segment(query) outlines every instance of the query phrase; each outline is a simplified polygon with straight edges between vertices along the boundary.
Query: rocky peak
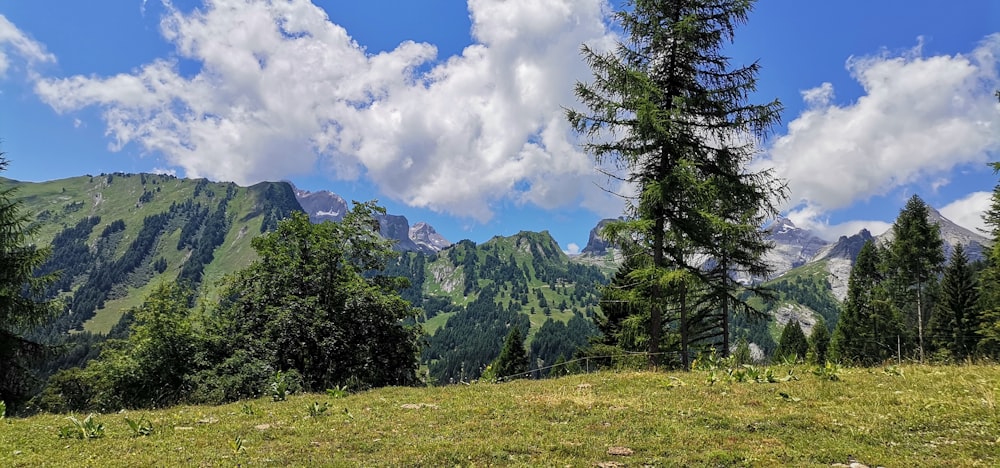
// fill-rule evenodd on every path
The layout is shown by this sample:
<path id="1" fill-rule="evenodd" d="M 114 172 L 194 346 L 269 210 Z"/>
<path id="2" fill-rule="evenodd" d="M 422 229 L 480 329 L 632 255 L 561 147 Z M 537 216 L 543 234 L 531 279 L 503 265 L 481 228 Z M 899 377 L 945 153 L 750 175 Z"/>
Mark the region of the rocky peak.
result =
<path id="1" fill-rule="evenodd" d="M 834 243 L 820 250 L 814 258 L 816 260 L 831 259 L 831 258 L 847 260 L 853 264 L 855 259 L 866 242 L 874 241 L 875 237 L 866 229 L 862 229 L 859 233 L 851 236 L 842 236 Z"/>
<path id="2" fill-rule="evenodd" d="M 419 251 L 420 249 L 409 236 L 410 229 L 408 221 L 404 216 L 396 215 L 376 215 L 380 225 L 380 235 L 387 239 L 395 241 L 393 248 L 399 251 Z"/>
<path id="3" fill-rule="evenodd" d="M 294 189 L 295 196 L 302 208 L 309 216 L 311 222 L 316 223 L 320 223 L 324 221 L 340 221 L 349 209 L 347 203 L 343 198 L 336 194 L 325 190 L 316 192 L 312 192 L 295 188 Z"/>
<path id="4" fill-rule="evenodd" d="M 929 206 L 928 221 L 932 224 L 938 224 L 940 228 L 940 234 L 943 241 L 946 258 L 950 258 L 955 246 L 962 245 L 971 261 L 980 260 L 985 258 L 986 245 L 990 242 L 985 236 L 976 233 L 957 224 L 946 218 L 939 211 Z M 881 245 L 886 245 L 894 239 L 895 235 L 894 229 L 891 228 L 877 238 Z"/>
<path id="5" fill-rule="evenodd" d="M 790 219 L 779 217 L 771 225 L 766 228 L 767 239 L 772 241 L 774 246 L 766 255 L 767 262 L 773 268 L 772 277 L 779 275 L 793 268 L 803 265 L 811 259 L 821 250 L 829 244 L 809 230 L 797 227 Z"/>
<path id="6" fill-rule="evenodd" d="M 400 251 L 416 251 L 431 253 L 439 251 L 451 244 L 426 223 L 419 223 L 411 230 L 408 220 L 404 216 L 387 214 L 376 216 L 380 226 L 380 234 L 385 238 L 395 241 L 394 248 Z M 316 223 L 327 221 L 341 221 L 349 209 L 347 202 L 337 194 L 324 190 L 313 192 L 293 187 L 296 198 L 302 208 L 309 216 L 311 222 Z M 411 233 L 417 238 L 411 238 Z"/>
<path id="7" fill-rule="evenodd" d="M 609 223 L 618 220 L 614 219 L 602 219 L 590 232 L 588 242 L 584 249 L 581 252 L 581 254 L 587 254 L 597 256 L 601 256 L 606 254 L 610 245 L 600 234 L 601 230 Z"/>
<path id="8" fill-rule="evenodd" d="M 413 243 L 422 251 L 427 253 L 438 252 L 452 245 L 452 243 L 439 234 L 433 227 L 425 222 L 418 222 L 412 226 L 409 230 L 408 236 Z"/>

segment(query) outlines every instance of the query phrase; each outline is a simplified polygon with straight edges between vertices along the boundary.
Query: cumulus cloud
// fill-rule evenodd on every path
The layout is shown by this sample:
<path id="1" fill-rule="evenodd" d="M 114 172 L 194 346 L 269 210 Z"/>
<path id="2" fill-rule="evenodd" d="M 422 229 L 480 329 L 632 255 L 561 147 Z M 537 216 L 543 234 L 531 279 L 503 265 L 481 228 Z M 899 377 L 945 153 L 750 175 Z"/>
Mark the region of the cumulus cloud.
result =
<path id="1" fill-rule="evenodd" d="M 774 140 L 761 164 L 775 169 L 777 175 L 788 181 L 790 190 L 789 208 L 821 214 L 913 184 L 925 185 L 934 190 L 947 181 L 946 174 L 956 166 L 987 161 L 988 153 L 1000 150 L 1000 107 L 992 94 L 1000 85 L 997 68 L 1000 61 L 1000 33 L 985 37 L 972 53 L 923 57 L 920 45 L 900 55 L 883 54 L 848 58 L 846 68 L 863 89 L 865 93 L 853 103 L 836 105 L 833 85 L 829 83 L 801 92 L 807 109 L 789 123 L 787 133 Z"/>
<path id="2" fill-rule="evenodd" d="M 101 107 L 113 151 L 132 143 L 151 153 L 161 153 L 168 163 L 182 168 L 185 175 L 246 183 L 284 178 L 321 169 L 338 178 L 371 180 L 385 195 L 409 204 L 485 221 L 493 215 L 490 205 L 500 197 L 548 208 L 579 202 L 600 209 L 606 201 L 591 194 L 596 179 L 591 160 L 579 150 L 562 110 L 574 103 L 572 83 L 589 78 L 589 70 L 579 57 L 580 43 L 592 43 L 599 49 L 612 45 L 614 36 L 606 29 L 604 0 L 469 0 L 474 42 L 459 55 L 439 60 L 434 45 L 406 41 L 391 51 L 371 55 L 309 0 L 273 1 L 215 0 L 192 12 L 181 12 L 165 1 L 167 12 L 161 22 L 161 35 L 175 47 L 177 56 L 201 65 L 194 74 L 181 74 L 176 57 L 161 58 L 128 73 L 104 77 L 83 76 L 38 81 L 36 94 L 60 113 L 92 106 Z"/>
<path id="3" fill-rule="evenodd" d="M 834 224 L 830 223 L 827 215 L 815 206 L 805 206 L 787 213 L 786 217 L 798 227 L 809 230 L 821 238 L 828 241 L 834 241 L 843 236 L 851 236 L 857 233 L 866 228 L 874 237 L 886 232 L 891 228 L 892 223 L 879 220 L 852 220 Z"/>
<path id="4" fill-rule="evenodd" d="M 28 37 L 4 16 L 0 13 L 0 77 L 4 77 L 15 59 L 24 60 L 30 67 L 37 63 L 54 63 L 56 60 L 55 56 L 47 52 L 44 46 Z M 34 73 L 29 67 L 29 73 Z"/>
<path id="5" fill-rule="evenodd" d="M 974 192 L 945 206 L 940 208 L 939 212 L 945 217 L 957 224 L 978 233 L 982 233 L 986 231 L 987 227 L 983 220 L 982 216 L 989 208 L 991 204 L 992 192 L 978 191 L 980 192 Z"/>
<path id="6" fill-rule="evenodd" d="M 569 243 L 567 246 L 566 250 L 564 250 L 564 253 L 571 256 L 579 254 L 581 250 L 579 245 L 575 243 Z"/>

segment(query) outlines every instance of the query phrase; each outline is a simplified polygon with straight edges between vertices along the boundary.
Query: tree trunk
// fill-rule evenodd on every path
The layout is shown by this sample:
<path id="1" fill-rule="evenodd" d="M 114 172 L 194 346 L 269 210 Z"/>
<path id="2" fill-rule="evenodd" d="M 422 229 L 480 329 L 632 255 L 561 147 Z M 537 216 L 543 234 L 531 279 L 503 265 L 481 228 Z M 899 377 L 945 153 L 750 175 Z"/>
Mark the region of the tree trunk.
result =
<path id="1" fill-rule="evenodd" d="M 648 350 L 650 366 L 656 367 L 659 361 L 660 341 L 660 334 L 662 326 L 661 309 L 662 296 L 659 286 L 653 286 L 650 303 L 650 338 Z M 662 214 L 655 220 L 655 225 L 653 253 L 653 259 L 654 267 L 658 269 L 662 268 L 664 263 L 663 243 L 664 239 L 664 222 Z"/>
<path id="2" fill-rule="evenodd" d="M 680 323 L 679 323 L 681 346 L 681 357 L 682 365 L 685 371 L 690 370 L 688 347 L 688 339 L 686 301 L 687 288 L 685 283 L 682 283 L 680 290 Z"/>
<path id="3" fill-rule="evenodd" d="M 722 309 L 722 332 L 723 338 L 722 353 L 722 357 L 728 357 L 730 348 L 729 325 L 728 314 L 729 316 L 728 275 L 728 259 L 724 256 L 722 264 L 723 270 L 723 275 L 722 280 L 723 286 Z"/>
<path id="4" fill-rule="evenodd" d="M 918 335 L 918 340 L 919 358 L 921 365 L 924 361 L 924 351 L 923 328 L 922 324 L 923 320 L 922 305 L 922 282 L 918 281 L 917 284 L 917 313 Z"/>

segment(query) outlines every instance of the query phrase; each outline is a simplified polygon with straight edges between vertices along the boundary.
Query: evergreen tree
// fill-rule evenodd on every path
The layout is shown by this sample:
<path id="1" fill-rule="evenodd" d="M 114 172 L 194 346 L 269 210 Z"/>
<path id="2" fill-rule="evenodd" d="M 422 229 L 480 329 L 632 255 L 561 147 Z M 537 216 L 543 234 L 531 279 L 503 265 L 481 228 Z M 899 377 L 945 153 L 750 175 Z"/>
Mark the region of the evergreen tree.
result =
<path id="1" fill-rule="evenodd" d="M 948 351 L 953 358 L 961 360 L 974 354 L 978 339 L 977 332 L 980 325 L 980 320 L 978 308 L 979 296 L 978 284 L 963 247 L 960 243 L 956 246 L 941 282 L 941 300 L 937 302 L 929 325 L 932 343 L 936 348 Z"/>
<path id="2" fill-rule="evenodd" d="M 788 322 L 783 330 L 774 356 L 778 359 L 785 359 L 800 360 L 805 358 L 809 348 L 809 344 L 799 322 L 793 319 Z"/>
<path id="3" fill-rule="evenodd" d="M 30 225 L 31 217 L 22 211 L 21 202 L 13 200 L 17 188 L 0 188 L 0 401 L 4 401 L 13 408 L 31 393 L 38 384 L 31 370 L 32 364 L 44 355 L 46 349 L 41 345 L 24 338 L 23 334 L 49 317 L 53 311 L 53 303 L 45 300 L 45 289 L 56 280 L 56 273 L 35 277 L 33 272 L 44 264 L 49 255 L 49 249 L 39 248 L 29 242 L 37 228 Z M 5 171 L 9 163 L 4 154 L 0 152 L 0 172 Z"/>
<path id="4" fill-rule="evenodd" d="M 508 334 L 505 340 L 500 354 L 490 365 L 494 375 L 499 378 L 511 379 L 515 379 L 528 372 L 530 363 L 524 345 L 524 341 L 519 326 L 514 326 Z"/>
<path id="5" fill-rule="evenodd" d="M 940 235 L 940 226 L 929 221 L 929 207 L 916 194 L 909 199 L 897 218 L 893 226 L 894 237 L 889 247 L 888 268 L 889 273 L 902 292 L 900 304 L 904 309 L 912 307 L 912 315 L 917 329 L 919 357 L 922 363 L 924 357 L 924 325 L 929 309 L 926 305 L 926 288 L 941 270 L 944 262 L 943 241 Z"/>
<path id="6" fill-rule="evenodd" d="M 988 233 L 992 241 L 992 245 L 987 256 L 987 266 L 980 277 L 980 290 L 981 294 L 980 303 L 981 315 L 978 330 L 979 339 L 977 349 L 980 354 L 1000 360 L 1000 183 L 993 190 L 990 206 L 983 216 L 985 222 L 989 229 Z M 991 164 L 995 174 L 1000 173 L 1000 162 Z"/>
<path id="7" fill-rule="evenodd" d="M 598 163 L 616 167 L 624 172 L 619 178 L 638 187 L 639 195 L 628 204 L 626 221 L 609 225 L 604 236 L 620 244 L 622 239 L 635 240 L 652 262 L 632 277 L 643 282 L 636 291 L 649 299 L 633 306 L 647 316 L 648 351 L 653 365 L 659 357 L 665 321 L 675 320 L 683 362 L 687 362 L 686 346 L 697 338 L 720 341 L 723 355 L 728 352 L 730 310 L 755 313 L 743 296 L 736 296 L 731 271 L 747 271 L 763 277 L 768 268 L 761 255 L 770 247 L 759 229 L 762 220 L 777 213 L 774 203 L 786 194 L 769 171 L 753 172 L 748 167 L 761 141 L 778 120 L 781 107 L 777 101 L 762 105 L 748 103 L 760 65 L 732 67 L 722 51 L 751 11 L 751 1 L 723 2 L 704 0 L 633 0 L 615 15 L 625 38 L 614 51 L 602 54 L 584 45 L 583 53 L 595 76 L 591 84 L 578 83 L 576 93 L 589 112 L 568 111 L 568 118 L 576 130 L 593 138 L 586 146 Z M 687 302 L 693 289 L 676 271 L 695 279 L 695 290 L 709 299 Z M 687 326 L 699 320 L 709 320 L 712 326 L 698 335 Z M 706 270 L 695 257 L 716 259 L 720 267 Z M 677 313 L 670 317 L 665 316 L 667 301 Z M 693 313 L 696 304 L 711 310 Z"/>
<path id="8" fill-rule="evenodd" d="M 888 299 L 883 283 L 883 278 L 879 268 L 883 254 L 870 240 L 863 246 L 858 255 L 849 278 L 847 296 L 844 301 L 841 314 L 831 340 L 831 359 L 866 365 L 880 362 L 894 355 L 892 346 L 886 343 L 895 343 L 902 332 L 901 320 Z"/>
<path id="9" fill-rule="evenodd" d="M 814 363 L 822 365 L 826 363 L 829 357 L 828 353 L 831 339 L 831 335 L 825 323 L 820 320 L 813 328 L 812 332 L 809 337 L 809 350 Z"/>

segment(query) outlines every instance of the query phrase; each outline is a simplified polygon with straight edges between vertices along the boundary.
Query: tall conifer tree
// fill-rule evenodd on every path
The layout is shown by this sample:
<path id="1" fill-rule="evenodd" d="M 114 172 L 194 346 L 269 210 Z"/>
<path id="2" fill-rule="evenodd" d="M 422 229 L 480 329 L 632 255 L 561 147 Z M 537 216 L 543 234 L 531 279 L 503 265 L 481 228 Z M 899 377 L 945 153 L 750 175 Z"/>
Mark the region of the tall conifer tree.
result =
<path id="1" fill-rule="evenodd" d="M 988 234 L 992 241 L 992 245 L 987 256 L 987 267 L 982 273 L 980 279 L 980 289 L 981 293 L 980 304 L 981 313 L 978 331 L 978 352 L 989 357 L 1000 358 L 1000 183 L 993 190 L 990 206 L 982 217 L 989 229 Z M 991 164 L 995 174 L 1000 173 L 1000 162 Z"/>
<path id="2" fill-rule="evenodd" d="M 55 279 L 54 274 L 36 278 L 33 273 L 47 260 L 50 250 L 38 248 L 29 242 L 36 230 L 30 224 L 31 218 L 21 210 L 21 203 L 14 200 L 16 188 L 0 188 L 0 399 L 12 405 L 28 395 L 36 383 L 31 372 L 31 361 L 44 354 L 44 348 L 38 344 L 23 338 L 23 333 L 32 327 L 40 324 L 52 311 L 53 304 L 43 299 L 45 287 Z M 0 172 L 5 171 L 9 161 L 0 152 Z"/>
<path id="3" fill-rule="evenodd" d="M 713 321 L 715 332 L 702 334 L 703 339 L 719 339 L 723 354 L 728 353 L 728 322 L 730 310 L 746 313 L 755 312 L 735 290 L 730 274 L 739 270 L 762 276 L 769 269 L 762 256 L 769 246 L 759 229 L 763 220 L 777 214 L 775 203 L 785 197 L 785 189 L 769 171 L 753 172 L 748 167 L 761 141 L 778 121 L 781 104 L 776 101 L 761 105 L 748 102 L 755 87 L 758 63 L 733 68 L 721 50 L 734 39 L 735 29 L 746 21 L 754 2 L 743 0 L 632 0 L 615 15 L 625 37 L 612 52 L 603 53 L 584 46 L 583 53 L 595 76 L 591 83 L 577 83 L 576 94 L 589 111 L 568 111 L 568 118 L 576 130 L 592 138 L 586 147 L 599 164 L 617 167 L 618 178 L 638 188 L 638 194 L 626 207 L 627 220 L 607 230 L 621 239 L 637 240 L 651 259 L 650 266 L 632 272 L 633 279 L 641 280 L 648 310 L 649 350 L 653 365 L 660 351 L 666 301 L 673 303 L 682 350 L 691 340 L 688 323 L 707 318 Z M 720 267 L 707 270 L 700 268 L 705 257 L 714 259 Z M 710 313 L 693 314 L 696 303 L 715 310 Z M 703 293 L 708 300 L 687 301 L 691 292 Z"/>
<path id="4" fill-rule="evenodd" d="M 978 308 L 979 292 L 976 278 L 963 248 L 960 243 L 955 248 L 944 274 L 941 284 L 941 299 L 937 303 L 931 319 L 930 329 L 932 336 L 932 344 L 939 349 L 947 349 L 953 358 L 961 360 L 973 354 L 978 341 L 977 334 L 980 320 Z"/>
<path id="5" fill-rule="evenodd" d="M 940 227 L 937 223 L 932 224 L 929 219 L 929 207 L 917 195 L 913 195 L 902 209 L 893 226 L 894 237 L 889 248 L 890 254 L 888 259 L 889 273 L 902 291 L 901 303 L 904 307 L 912 303 L 911 317 L 914 317 L 918 336 L 918 350 L 921 363 L 924 359 L 924 325 L 928 312 L 926 290 L 929 283 L 941 272 L 944 261 L 943 241 L 940 235 Z"/>
<path id="6" fill-rule="evenodd" d="M 883 284 L 884 280 L 879 268 L 883 254 L 873 242 L 868 240 L 859 252 L 849 278 L 847 295 L 831 341 L 831 355 L 833 359 L 859 364 L 872 364 L 880 362 L 894 355 L 893 346 L 898 340 L 902 332 L 901 320 L 889 301 Z"/>

